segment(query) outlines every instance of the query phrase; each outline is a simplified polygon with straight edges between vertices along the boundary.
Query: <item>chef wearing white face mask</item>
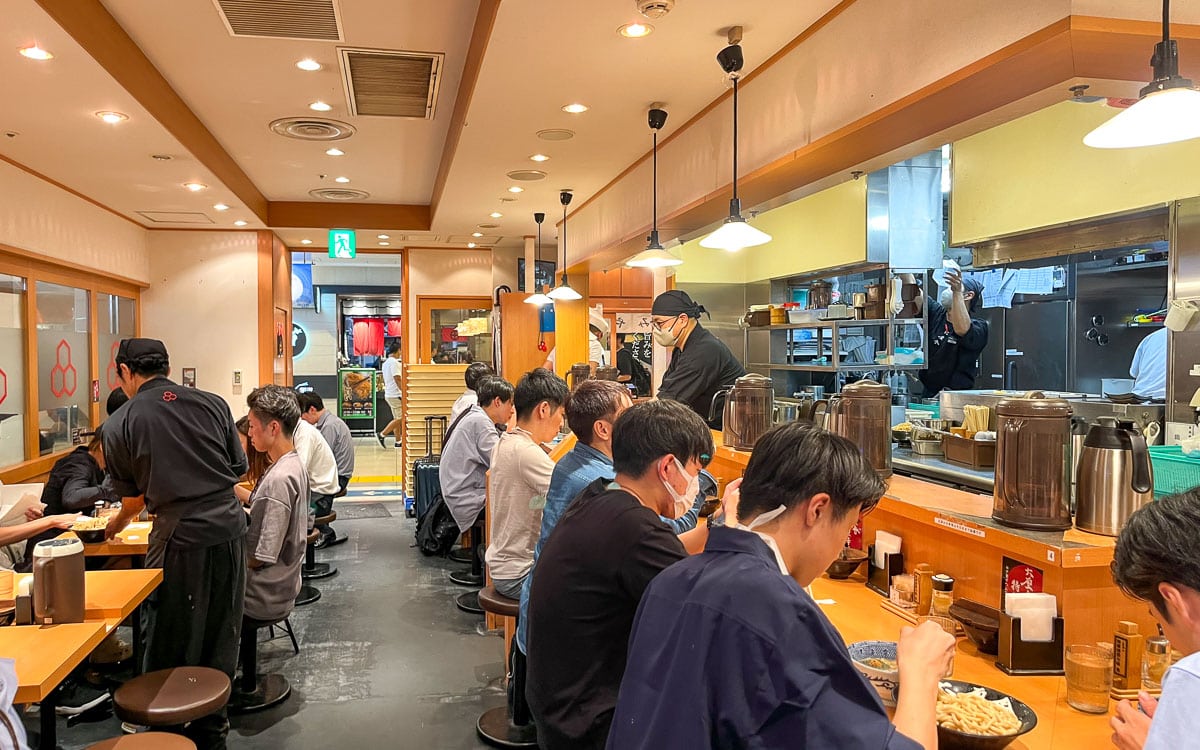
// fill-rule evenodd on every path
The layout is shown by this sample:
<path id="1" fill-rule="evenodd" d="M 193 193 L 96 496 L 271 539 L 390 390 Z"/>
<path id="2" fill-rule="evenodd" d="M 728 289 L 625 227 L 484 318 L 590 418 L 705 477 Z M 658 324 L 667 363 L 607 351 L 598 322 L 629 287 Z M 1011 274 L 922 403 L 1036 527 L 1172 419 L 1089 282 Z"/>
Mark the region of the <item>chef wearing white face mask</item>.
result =
<path id="1" fill-rule="evenodd" d="M 704 307 L 694 302 L 687 293 L 681 290 L 672 290 L 656 296 L 652 308 L 653 338 L 658 345 L 672 348 L 670 362 L 656 395 L 660 398 L 677 400 L 687 405 L 707 420 L 714 395 L 722 387 L 732 385 L 736 379 L 746 374 L 745 369 L 725 344 L 699 324 L 700 315 L 707 312 Z M 715 419 L 708 422 L 713 429 L 721 429 L 721 411 L 717 410 Z"/>
<path id="2" fill-rule="evenodd" d="M 946 286 L 942 288 L 937 299 L 928 298 L 929 359 L 927 368 L 918 374 L 924 397 L 933 397 L 943 390 L 962 390 L 974 388 L 979 368 L 979 356 L 988 343 L 988 323 L 979 317 L 984 286 L 978 280 L 963 277 L 959 270 L 952 268 L 945 271 Z M 923 294 L 916 297 L 918 308 L 927 302 Z M 912 275 L 904 275 L 903 279 L 910 284 L 916 281 Z"/>

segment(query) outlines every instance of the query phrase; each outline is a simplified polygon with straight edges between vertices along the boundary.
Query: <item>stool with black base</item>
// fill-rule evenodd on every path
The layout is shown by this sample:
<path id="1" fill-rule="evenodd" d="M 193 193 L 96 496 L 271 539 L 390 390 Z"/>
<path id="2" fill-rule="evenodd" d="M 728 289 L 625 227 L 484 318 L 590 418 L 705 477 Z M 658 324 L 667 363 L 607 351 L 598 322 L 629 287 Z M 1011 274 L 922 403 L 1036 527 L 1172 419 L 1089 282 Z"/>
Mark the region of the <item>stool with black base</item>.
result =
<path id="1" fill-rule="evenodd" d="M 492 709 L 482 714 L 477 723 L 477 733 L 483 741 L 492 746 L 506 748 L 537 748 L 537 733 L 525 697 L 525 657 L 511 640 L 511 635 L 515 630 L 520 601 L 499 595 L 491 585 L 481 589 L 478 595 L 479 601 L 485 611 L 501 616 L 505 621 L 506 644 L 510 650 L 508 662 L 508 697 L 506 706 Z"/>
<path id="2" fill-rule="evenodd" d="M 480 542 L 483 538 L 485 522 L 483 511 L 471 528 L 472 540 L 477 540 L 472 547 L 471 567 L 466 571 L 454 571 L 448 576 L 451 582 L 459 585 L 477 588 L 484 584 L 483 565 L 484 545 Z"/>
<path id="3" fill-rule="evenodd" d="M 318 563 L 315 559 L 315 542 L 309 542 L 306 547 L 305 561 L 301 569 L 301 577 L 305 580 L 320 579 L 337 574 L 337 569 L 330 564 L 324 562 Z M 332 512 L 327 515 L 315 518 L 315 526 L 328 525 L 338 518 L 336 512 Z"/>
<path id="4" fill-rule="evenodd" d="M 114 713 L 123 721 L 153 728 L 178 727 L 219 711 L 229 699 L 231 686 L 228 676 L 219 670 L 205 667 L 176 667 L 142 674 L 126 682 L 113 693 Z"/>
<path id="5" fill-rule="evenodd" d="M 308 584 L 302 584 L 301 588 L 295 600 L 294 605 L 299 606 L 309 604 L 315 602 L 321 598 L 321 592 L 313 586 Z M 321 532 L 315 528 L 309 532 L 307 539 L 306 553 L 306 564 L 315 554 L 315 549 L 314 545 L 321 535 Z"/>
<path id="6" fill-rule="evenodd" d="M 257 674 L 257 635 L 260 628 L 272 626 L 282 621 L 261 621 L 247 617 L 243 618 L 240 652 L 242 674 L 229 699 L 229 712 L 234 713 L 247 713 L 267 709 L 280 703 L 287 699 L 291 691 L 290 685 L 284 676 L 276 673 Z"/>

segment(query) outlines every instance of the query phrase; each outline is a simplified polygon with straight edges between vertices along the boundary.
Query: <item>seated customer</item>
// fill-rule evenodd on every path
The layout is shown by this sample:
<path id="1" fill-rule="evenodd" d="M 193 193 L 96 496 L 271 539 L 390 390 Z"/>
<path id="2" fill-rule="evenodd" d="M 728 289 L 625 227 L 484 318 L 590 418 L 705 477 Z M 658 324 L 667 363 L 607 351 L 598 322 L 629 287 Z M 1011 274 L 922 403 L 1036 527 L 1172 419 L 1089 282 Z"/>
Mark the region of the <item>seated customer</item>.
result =
<path id="1" fill-rule="evenodd" d="M 495 449 L 500 440 L 502 429 L 512 415 L 514 387 L 499 376 L 485 376 L 477 382 L 478 403 L 469 405 L 451 426 L 442 449 L 442 458 L 439 464 L 439 480 L 443 498 L 462 533 L 472 527 L 480 518 L 485 506 L 487 475 Z M 482 550 L 481 544 L 474 549 Z"/>
<path id="2" fill-rule="evenodd" d="M 249 528 L 245 539 L 247 567 L 243 624 L 243 632 L 280 621 L 290 613 L 301 585 L 300 567 L 304 559 L 307 531 L 308 476 L 293 443 L 293 435 L 301 416 L 295 392 L 282 386 L 269 385 L 254 390 L 248 398 L 251 444 L 271 457 L 271 465 L 254 488 L 249 507 Z"/>
<path id="3" fill-rule="evenodd" d="M 686 405 L 670 400 L 636 403 L 615 420 L 612 437 L 615 483 L 598 478 L 573 500 L 546 541 L 531 583 L 529 604 L 527 696 L 543 750 L 586 750 L 605 746 L 626 658 L 626 650 L 636 608 L 648 583 L 666 567 L 686 557 L 684 546 L 658 515 L 682 515 L 691 505 L 698 488 L 700 466 L 714 451 L 712 435 L 704 421 Z"/>
<path id="4" fill-rule="evenodd" d="M 330 447 L 319 430 L 304 420 L 300 420 L 292 437 L 295 449 L 308 475 L 310 529 L 316 517 L 326 515 L 331 511 L 334 497 L 339 491 L 336 460 Z"/>
<path id="5" fill-rule="evenodd" d="M 477 388 L 479 381 L 486 376 L 491 376 L 495 374 L 490 365 L 485 362 L 472 362 L 465 370 L 464 377 L 466 389 L 453 404 L 449 418 L 451 422 L 455 421 L 462 412 L 471 405 L 478 403 Z"/>
<path id="6" fill-rule="evenodd" d="M 1161 696 L 1157 701 L 1144 691 L 1137 696 L 1140 711 L 1125 700 L 1121 701 L 1112 720 L 1114 746 L 1123 750 L 1169 750 L 1196 746 L 1198 722 L 1192 713 L 1200 703 L 1200 559 L 1195 551 L 1200 532 L 1200 489 L 1195 488 L 1184 493 L 1159 499 L 1136 511 L 1130 518 L 1117 539 L 1112 566 L 1113 579 L 1127 594 L 1149 603 L 1150 613 L 1159 623 L 1172 648 L 1185 655 L 1166 672 Z"/>
<path id="7" fill-rule="evenodd" d="M 249 438 L 250 424 L 248 416 L 243 416 L 236 423 L 239 440 L 246 456 L 248 469 L 241 477 L 242 482 L 234 487 L 235 494 L 244 505 L 248 505 L 254 488 L 265 473 L 271 462 L 270 457 L 265 453 L 256 449 Z"/>
<path id="8" fill-rule="evenodd" d="M 897 748 L 934 750 L 937 746 L 935 710 L 938 682 L 948 671 L 956 640 L 934 623 L 903 629 L 899 641 L 900 693 L 893 726 L 875 689 L 855 669 L 840 635 L 804 589 L 838 556 L 854 523 L 878 502 L 886 486 L 852 442 L 807 423 L 793 422 L 765 434 L 755 445 L 740 488 L 739 516 L 748 526 L 713 529 L 704 552 L 669 568 L 649 583 L 637 613 L 608 746 L 619 750 L 730 748 Z"/>
<path id="9" fill-rule="evenodd" d="M 316 428 L 324 438 L 334 456 L 339 489 L 335 495 L 340 496 L 344 494 L 353 475 L 355 463 L 355 454 L 352 436 L 348 425 L 340 418 L 326 409 L 322 399 L 317 393 L 309 391 L 298 395 L 303 420 Z M 339 544 L 347 540 L 347 537 L 339 537 L 329 524 L 324 524 L 319 527 L 322 535 L 315 546 L 319 549 Z M 333 498 L 329 497 L 322 505 L 315 510 L 317 516 L 323 516 L 331 512 Z"/>
<path id="10" fill-rule="evenodd" d="M 542 444 L 550 442 L 558 435 L 563 419 L 564 405 L 569 393 L 566 382 L 549 371 L 538 369 L 524 375 L 514 389 L 515 429 L 501 436 L 491 461 L 490 498 L 491 540 L 486 552 L 486 562 L 497 593 L 510 598 L 519 598 L 522 585 L 532 566 L 534 545 L 540 530 L 542 511 L 554 466 Z"/>

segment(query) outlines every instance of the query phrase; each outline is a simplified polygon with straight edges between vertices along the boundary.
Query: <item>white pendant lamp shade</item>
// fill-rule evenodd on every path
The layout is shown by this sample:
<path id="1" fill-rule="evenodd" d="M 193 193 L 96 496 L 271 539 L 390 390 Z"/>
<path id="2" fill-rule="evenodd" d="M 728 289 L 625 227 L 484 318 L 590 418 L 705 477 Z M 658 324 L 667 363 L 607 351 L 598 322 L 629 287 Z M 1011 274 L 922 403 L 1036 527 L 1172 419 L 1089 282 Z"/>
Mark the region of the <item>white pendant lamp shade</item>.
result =
<path id="1" fill-rule="evenodd" d="M 1108 149 L 1127 148 L 1158 145 L 1182 141 L 1200 137 L 1200 92 L 1190 88 L 1172 88 L 1161 91 L 1150 93 L 1089 133 L 1084 139 L 1086 146 Z"/>
<path id="2" fill-rule="evenodd" d="M 567 283 L 566 274 L 564 274 L 561 285 L 550 291 L 547 296 L 551 301 L 565 301 L 582 299 L 582 295 L 576 291 Z"/>
<path id="3" fill-rule="evenodd" d="M 539 286 L 539 291 L 536 292 L 527 297 L 524 301 L 525 303 L 535 305 L 540 307 L 553 302 L 553 300 L 547 295 L 541 292 Z"/>
<path id="4" fill-rule="evenodd" d="M 677 266 L 683 263 L 682 259 L 660 247 L 658 248 L 649 248 L 639 253 L 626 262 L 626 266 L 637 268 L 659 268 Z"/>
<path id="5" fill-rule="evenodd" d="M 751 226 L 741 216 L 731 216 L 715 231 L 700 241 L 700 245 L 705 248 L 735 251 L 764 244 L 772 240 L 770 235 Z"/>

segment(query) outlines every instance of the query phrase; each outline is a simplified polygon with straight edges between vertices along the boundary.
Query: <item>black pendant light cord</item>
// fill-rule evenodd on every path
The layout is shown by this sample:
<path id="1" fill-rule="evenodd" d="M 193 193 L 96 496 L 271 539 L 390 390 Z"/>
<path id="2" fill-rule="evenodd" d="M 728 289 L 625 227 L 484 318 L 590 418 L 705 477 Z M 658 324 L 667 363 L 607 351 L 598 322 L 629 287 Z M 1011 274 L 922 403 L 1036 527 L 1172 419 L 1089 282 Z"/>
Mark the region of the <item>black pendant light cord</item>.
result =
<path id="1" fill-rule="evenodd" d="M 561 277 L 563 286 L 566 286 L 568 281 L 567 272 L 567 208 L 565 204 L 563 206 L 563 215 L 564 219 L 563 224 L 563 251 L 562 255 L 563 259 L 563 268 Z"/>
<path id="2" fill-rule="evenodd" d="M 738 204 L 737 180 L 738 174 L 738 79 L 736 76 L 732 78 L 733 86 L 733 98 L 732 96 L 733 108 L 733 185 L 732 200 Z M 737 209 L 740 214 L 740 202 Z"/>
<path id="3" fill-rule="evenodd" d="M 652 198 L 653 211 L 652 222 L 652 233 L 657 236 L 657 129 L 651 132 L 653 136 L 652 157 L 652 173 L 653 177 Z"/>
<path id="4" fill-rule="evenodd" d="M 1163 34 L 1162 39 L 1165 44 L 1169 39 L 1169 7 L 1170 3 L 1169 0 L 1163 0 L 1163 13 L 1162 20 Z"/>

